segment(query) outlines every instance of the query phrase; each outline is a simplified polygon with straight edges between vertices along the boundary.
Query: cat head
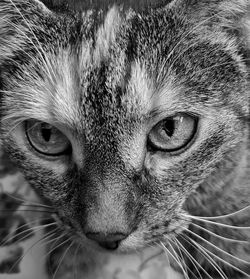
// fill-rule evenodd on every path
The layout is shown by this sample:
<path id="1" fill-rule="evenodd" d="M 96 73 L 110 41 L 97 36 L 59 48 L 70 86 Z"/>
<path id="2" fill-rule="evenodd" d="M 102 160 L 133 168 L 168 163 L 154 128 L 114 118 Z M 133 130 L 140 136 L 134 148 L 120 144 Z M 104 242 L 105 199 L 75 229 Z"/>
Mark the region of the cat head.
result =
<path id="1" fill-rule="evenodd" d="M 89 10 L 79 13 L 72 11 L 57 13 L 50 10 L 43 4 L 34 0 L 0 0 L 0 98 L 1 138 L 4 149 L 19 166 L 32 186 L 44 200 L 56 210 L 59 219 L 84 242 L 96 245 L 95 241 L 107 248 L 122 251 L 143 247 L 151 243 L 163 241 L 183 230 L 188 222 L 181 214 L 192 209 L 187 202 L 189 197 L 198 193 L 201 186 L 206 184 L 206 194 L 221 189 L 239 164 L 247 142 L 249 113 L 248 100 L 247 46 L 246 31 L 247 1 L 226 0 L 222 1 L 173 1 L 166 6 L 141 12 L 114 7 L 107 12 Z"/>

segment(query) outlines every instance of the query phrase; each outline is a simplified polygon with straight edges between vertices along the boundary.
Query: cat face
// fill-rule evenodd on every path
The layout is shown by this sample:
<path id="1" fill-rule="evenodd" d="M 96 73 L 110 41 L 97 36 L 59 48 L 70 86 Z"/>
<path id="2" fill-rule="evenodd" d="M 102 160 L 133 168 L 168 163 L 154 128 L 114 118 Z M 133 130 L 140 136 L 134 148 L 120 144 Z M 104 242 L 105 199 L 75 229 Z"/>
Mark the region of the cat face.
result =
<path id="1" fill-rule="evenodd" d="M 248 1 L 229 1 L 231 6 L 225 1 L 198 1 L 192 4 L 187 1 L 174 1 L 164 8 L 139 13 L 112 8 L 106 13 L 85 12 L 81 14 L 70 13 L 66 15 L 53 13 L 38 1 L 21 1 L 0 0 L 0 7 L 1 122 L 1 138 L 5 149 L 20 167 L 28 180 L 41 197 L 53 206 L 65 229 L 78 236 L 79 240 L 95 247 L 97 243 L 105 248 L 122 251 L 140 248 L 149 244 L 166 240 L 181 231 L 188 223 L 180 216 L 188 206 L 187 201 L 189 197 L 196 194 L 200 186 L 217 177 L 224 181 L 237 166 L 246 143 L 248 134 L 248 106 L 247 73 L 243 55 L 244 45 L 239 36 L 240 24 L 236 25 L 236 20 L 242 19 Z"/>

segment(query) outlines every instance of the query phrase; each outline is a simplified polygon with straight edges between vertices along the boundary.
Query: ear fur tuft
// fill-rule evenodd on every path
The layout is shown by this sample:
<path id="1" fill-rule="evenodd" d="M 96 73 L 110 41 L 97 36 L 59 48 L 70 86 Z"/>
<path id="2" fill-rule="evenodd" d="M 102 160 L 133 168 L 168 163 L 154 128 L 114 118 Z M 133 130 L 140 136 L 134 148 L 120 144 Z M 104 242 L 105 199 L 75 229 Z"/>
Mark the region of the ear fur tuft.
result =
<path id="1" fill-rule="evenodd" d="M 242 47 L 245 51 L 246 56 L 249 57 L 250 47 L 250 1 L 248 0 L 227 0 L 222 2 L 219 6 L 219 10 L 221 11 L 221 26 L 229 32 L 234 33 L 238 38 Z"/>
<path id="2" fill-rule="evenodd" d="M 176 0 L 179 9 L 181 12 L 186 4 L 186 17 L 195 24 L 202 25 L 200 24 L 203 20 L 205 26 L 209 26 L 209 29 L 213 32 L 217 32 L 222 35 L 225 34 L 231 41 L 231 39 L 235 40 L 242 50 L 245 52 L 250 50 L 250 0 L 182 0 Z"/>

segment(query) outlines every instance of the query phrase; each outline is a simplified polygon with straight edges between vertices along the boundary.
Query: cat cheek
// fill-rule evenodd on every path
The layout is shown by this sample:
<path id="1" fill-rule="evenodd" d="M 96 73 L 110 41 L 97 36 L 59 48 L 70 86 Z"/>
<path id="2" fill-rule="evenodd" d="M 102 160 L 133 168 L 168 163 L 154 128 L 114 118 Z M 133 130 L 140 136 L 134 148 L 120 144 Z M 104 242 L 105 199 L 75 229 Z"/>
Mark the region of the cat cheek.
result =
<path id="1" fill-rule="evenodd" d="M 153 154 L 149 153 L 146 155 L 145 162 L 145 167 L 151 175 L 153 175 L 159 177 L 165 176 L 165 174 L 166 170 L 170 168 L 172 164 L 171 164 L 170 160 L 166 159 L 167 155 L 165 156 L 161 156 L 161 154 Z"/>

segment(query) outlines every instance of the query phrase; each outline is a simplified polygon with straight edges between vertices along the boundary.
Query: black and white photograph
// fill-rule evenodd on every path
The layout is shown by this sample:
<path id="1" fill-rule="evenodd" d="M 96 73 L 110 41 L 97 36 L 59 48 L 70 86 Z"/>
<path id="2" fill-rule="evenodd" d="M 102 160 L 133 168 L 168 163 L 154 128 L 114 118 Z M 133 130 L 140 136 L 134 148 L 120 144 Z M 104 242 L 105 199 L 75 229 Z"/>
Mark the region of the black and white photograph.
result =
<path id="1" fill-rule="evenodd" d="M 0 279 L 250 279 L 250 0 L 0 0 Z"/>

